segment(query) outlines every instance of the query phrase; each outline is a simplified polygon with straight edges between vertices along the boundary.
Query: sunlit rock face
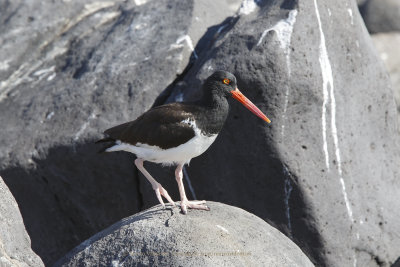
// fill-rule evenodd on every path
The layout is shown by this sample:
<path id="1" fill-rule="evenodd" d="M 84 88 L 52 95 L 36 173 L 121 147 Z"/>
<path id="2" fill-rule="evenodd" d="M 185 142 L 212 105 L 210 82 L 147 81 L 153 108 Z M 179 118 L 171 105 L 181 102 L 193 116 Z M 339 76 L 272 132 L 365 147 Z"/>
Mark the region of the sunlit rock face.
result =
<path id="1" fill-rule="evenodd" d="M 267 126 L 237 103 L 232 101 L 230 115 L 222 132 L 208 151 L 193 160 L 185 170 L 185 180 L 189 197 L 217 201 L 240 207 L 271 223 L 293 240 L 317 266 L 360 266 L 391 265 L 398 257 L 400 224 L 397 206 L 398 200 L 399 154 L 395 104 L 388 77 L 358 12 L 356 2 L 344 0 L 276 1 L 211 1 L 207 5 L 203 1 L 129 1 L 97 2 L 65 1 L 53 3 L 11 1 L 1 7 L 0 94 L 0 122 L 2 126 L 0 158 L 0 173 L 18 203 L 34 250 L 49 266 L 74 246 L 115 222 L 157 203 L 152 187 L 133 167 L 133 156 L 122 153 L 96 155 L 99 148 L 92 144 L 106 128 L 134 119 L 151 106 L 174 101 L 192 100 L 198 97 L 200 83 L 218 68 L 235 73 L 239 88 L 273 121 Z M 149 164 L 149 170 L 169 192 L 175 200 L 179 199 L 173 171 Z"/>

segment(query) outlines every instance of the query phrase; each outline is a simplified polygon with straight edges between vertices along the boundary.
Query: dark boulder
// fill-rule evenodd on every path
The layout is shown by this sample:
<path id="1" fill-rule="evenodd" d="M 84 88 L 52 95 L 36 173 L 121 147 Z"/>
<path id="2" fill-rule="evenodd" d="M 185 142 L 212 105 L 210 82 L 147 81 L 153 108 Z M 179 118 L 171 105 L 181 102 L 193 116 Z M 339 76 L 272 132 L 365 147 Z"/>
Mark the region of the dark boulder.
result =
<path id="1" fill-rule="evenodd" d="M 241 90 L 272 119 L 272 125 L 267 125 L 233 102 L 231 113 L 223 130 L 213 146 L 201 157 L 192 160 L 187 172 L 198 198 L 219 201 L 243 208 L 276 225 L 296 242 L 317 265 L 338 266 L 373 266 L 377 264 L 389 265 L 397 259 L 400 241 L 396 234 L 400 231 L 399 211 L 393 208 L 398 201 L 399 183 L 399 137 L 397 133 L 396 110 L 389 79 L 383 64 L 377 55 L 357 9 L 356 1 L 318 1 L 303 2 L 291 1 L 261 2 L 253 11 L 241 16 L 216 42 L 211 48 L 199 55 L 200 60 L 195 63 L 180 84 L 170 91 L 166 101 L 174 101 L 179 98 L 192 99 L 198 96 L 199 82 L 217 69 L 225 69 L 232 72 L 237 76 Z M 170 179 L 161 182 L 171 187 L 177 187 L 170 173 Z M 146 199 L 156 201 L 151 191 Z"/>
<path id="2" fill-rule="evenodd" d="M 211 9 L 206 12 L 197 1 L 165 1 L 148 1 L 139 6 L 131 2 L 55 2 L 42 6 L 40 1 L 32 2 L 7 1 L 1 8 L 0 122 L 3 126 L 0 142 L 0 173 L 18 202 L 34 250 L 46 264 L 51 264 L 69 249 L 116 221 L 158 202 L 151 187 L 132 167 L 132 156 L 121 153 L 98 155 L 92 141 L 101 136 L 99 132 L 113 125 L 133 119 L 150 107 L 156 97 L 155 104 L 197 98 L 200 82 L 216 69 L 225 69 L 237 75 L 240 89 L 272 119 L 272 124 L 267 126 L 236 103 L 232 103 L 232 110 L 224 129 L 210 150 L 192 161 L 186 172 L 197 198 L 217 201 L 240 207 L 268 221 L 294 240 L 317 266 L 360 266 L 391 265 L 398 257 L 399 210 L 394 209 L 398 203 L 399 151 L 395 106 L 387 73 L 375 52 L 354 1 L 297 1 L 293 0 L 265 1 L 244 1 L 237 13 L 222 4 L 202 5 Z M 177 201 L 177 188 L 171 170 L 151 166 L 151 172 Z M 207 14 L 207 21 L 197 22 L 196 17 L 202 18 Z"/>
<path id="3" fill-rule="evenodd" d="M 366 26 L 370 33 L 388 32 L 395 31 L 400 31 L 400 1 L 396 0 L 367 0 L 360 6 L 360 10 Z"/>
<path id="4" fill-rule="evenodd" d="M 0 141 L 0 173 L 17 200 L 35 252 L 39 254 L 46 264 L 50 264 L 82 241 L 113 223 L 142 209 L 142 203 L 139 180 L 133 165 L 133 157 L 122 154 L 99 155 L 93 141 L 101 137 L 102 131 L 116 124 L 134 119 L 151 106 L 160 92 L 175 80 L 189 62 L 193 47 L 191 36 L 195 45 L 209 26 L 220 23 L 237 9 L 238 1 L 228 1 L 231 6 L 224 5 L 225 1 L 209 1 L 209 6 L 203 1 L 187 1 L 181 2 L 165 0 L 159 1 L 60 1 L 53 2 L 33 1 L 3 1 L 0 5 L 0 80 L 0 122 L 2 126 Z M 202 18 L 204 12 L 207 16 Z"/>

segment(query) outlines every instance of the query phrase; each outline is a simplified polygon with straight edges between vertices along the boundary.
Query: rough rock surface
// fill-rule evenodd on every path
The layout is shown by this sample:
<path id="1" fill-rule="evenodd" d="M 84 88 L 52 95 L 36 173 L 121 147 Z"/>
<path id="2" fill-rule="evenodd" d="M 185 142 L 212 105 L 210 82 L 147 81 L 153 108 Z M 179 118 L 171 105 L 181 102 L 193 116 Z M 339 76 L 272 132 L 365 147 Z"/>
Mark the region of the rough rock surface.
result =
<path id="1" fill-rule="evenodd" d="M 40 258 L 32 251 L 30 239 L 27 232 L 26 232 L 24 224 L 16 202 L 2 178 L 0 176 L 0 266 L 3 267 L 19 266 L 23 267 L 30 266 L 35 267 L 40 266 L 44 266 Z"/>
<path id="2" fill-rule="evenodd" d="M 374 33 L 396 31 L 400 31 L 400 1 L 396 0 L 368 0 L 360 6 L 360 10 L 366 25 L 370 33 Z"/>
<path id="3" fill-rule="evenodd" d="M 240 207 L 274 223 L 296 241 L 316 265 L 337 266 L 388 266 L 399 257 L 397 249 L 400 245 L 400 211 L 392 208 L 398 203 L 399 180 L 399 143 L 397 129 L 395 104 L 388 77 L 383 64 L 379 59 L 357 9 L 356 3 L 352 1 L 320 1 L 286 1 L 266 2 L 239 19 L 212 47 L 199 56 L 200 60 L 190 69 L 181 84 L 170 90 L 168 97 L 162 95 L 163 101 L 173 101 L 179 98 L 192 99 L 198 95 L 197 84 L 216 69 L 226 69 L 236 74 L 242 91 L 271 118 L 272 124 L 267 126 L 236 103 L 232 103 L 231 113 L 223 130 L 213 146 L 202 156 L 192 161 L 187 171 L 196 193 L 202 198 L 219 201 Z M 171 187 L 176 187 L 175 180 L 161 181 Z M 143 199 L 151 199 L 154 192 Z"/>
<path id="4" fill-rule="evenodd" d="M 201 199 L 214 200 L 243 208 L 276 226 L 294 240 L 317 266 L 388 266 L 398 258 L 400 215 L 397 208 L 399 187 L 399 141 L 396 132 L 396 112 L 387 74 L 375 51 L 357 9 L 356 1 L 309 0 L 244 1 L 236 15 L 228 4 L 198 4 L 203 1 L 150 1 L 146 3 L 140 0 L 117 2 L 48 1 L 10 1 L 2 2 L 0 12 L 0 79 L 0 122 L 3 126 L 0 141 L 0 172 L 18 202 L 34 250 L 48 266 L 71 248 L 112 223 L 146 207 L 152 206 L 157 200 L 147 181 L 132 168 L 132 157 L 122 153 L 96 155 L 92 141 L 100 136 L 101 131 L 115 124 L 133 119 L 150 106 L 163 89 L 155 104 L 197 97 L 200 82 L 216 69 L 225 69 L 236 74 L 242 91 L 272 118 L 272 124 L 267 126 L 237 103 L 232 103 L 232 109 L 225 128 L 209 151 L 193 161 L 186 171 L 194 190 L 187 189 Z M 148 164 L 152 173 L 177 201 L 177 188 L 172 171 Z"/>
<path id="5" fill-rule="evenodd" d="M 54 266 L 132 266 L 138 265 L 149 266 L 303 266 L 314 266 L 304 254 L 290 239 L 258 217 L 238 208 L 215 202 L 209 202 L 210 212 L 190 210 L 187 215 L 181 214 L 178 208 L 167 207 L 167 209 L 162 209 L 160 205 L 124 219 L 92 237 L 84 242 L 55 264 Z"/>
<path id="6" fill-rule="evenodd" d="M 34 250 L 49 265 L 82 241 L 113 223 L 142 209 L 139 181 L 133 166 L 133 156 L 113 154 L 97 155 L 98 147 L 92 144 L 106 128 L 135 118 L 150 106 L 161 91 L 174 81 L 176 77 L 189 62 L 193 47 L 189 33 L 196 42 L 210 26 L 221 22 L 237 9 L 238 1 L 219 1 L 219 6 L 212 1 L 189 1 L 179 2 L 170 0 L 156 1 L 41 1 L 0 1 L 0 81 L 0 122 L 3 126 L 0 141 L 0 172 L 19 204 Z M 209 14 L 206 21 L 202 19 L 203 13 Z"/>
<path id="7" fill-rule="evenodd" d="M 371 37 L 376 48 L 379 53 L 380 57 L 385 64 L 390 76 L 392 87 L 395 98 L 397 104 L 398 120 L 400 126 L 400 56 L 398 52 L 400 45 L 400 32 L 393 32 L 391 33 L 382 33 L 371 35 Z"/>

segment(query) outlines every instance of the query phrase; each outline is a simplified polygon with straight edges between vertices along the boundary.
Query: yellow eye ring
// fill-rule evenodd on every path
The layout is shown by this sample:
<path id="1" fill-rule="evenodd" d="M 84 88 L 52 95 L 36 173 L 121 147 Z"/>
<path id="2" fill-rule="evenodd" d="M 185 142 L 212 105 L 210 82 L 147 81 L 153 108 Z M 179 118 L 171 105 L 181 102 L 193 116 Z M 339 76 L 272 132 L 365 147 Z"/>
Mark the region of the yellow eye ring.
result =
<path id="1" fill-rule="evenodd" d="M 230 84 L 230 80 L 228 78 L 224 78 L 226 79 L 223 79 L 223 83 L 229 85 Z"/>

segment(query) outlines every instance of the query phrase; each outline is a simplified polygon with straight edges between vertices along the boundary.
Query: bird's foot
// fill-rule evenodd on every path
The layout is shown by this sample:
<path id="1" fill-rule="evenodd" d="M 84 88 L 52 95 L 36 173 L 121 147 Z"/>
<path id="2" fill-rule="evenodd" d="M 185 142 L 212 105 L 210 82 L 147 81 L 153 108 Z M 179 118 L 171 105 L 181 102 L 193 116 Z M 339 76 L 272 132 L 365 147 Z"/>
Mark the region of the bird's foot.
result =
<path id="1" fill-rule="evenodd" d="M 171 198 L 168 193 L 161 185 L 162 184 L 157 183 L 153 188 L 155 191 L 157 197 L 161 205 L 165 208 L 165 205 L 163 201 L 162 196 L 166 198 L 171 205 L 176 206 L 174 202 Z"/>
<path id="2" fill-rule="evenodd" d="M 186 199 L 185 199 L 180 202 L 182 203 L 180 203 L 183 214 L 187 214 L 187 208 L 194 209 L 202 210 L 206 210 L 209 211 L 210 209 L 207 205 L 203 205 L 207 202 L 205 200 L 199 201 L 190 201 Z"/>

